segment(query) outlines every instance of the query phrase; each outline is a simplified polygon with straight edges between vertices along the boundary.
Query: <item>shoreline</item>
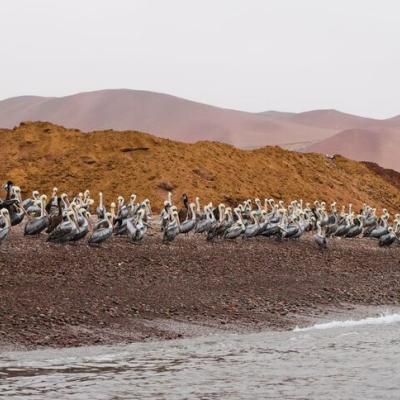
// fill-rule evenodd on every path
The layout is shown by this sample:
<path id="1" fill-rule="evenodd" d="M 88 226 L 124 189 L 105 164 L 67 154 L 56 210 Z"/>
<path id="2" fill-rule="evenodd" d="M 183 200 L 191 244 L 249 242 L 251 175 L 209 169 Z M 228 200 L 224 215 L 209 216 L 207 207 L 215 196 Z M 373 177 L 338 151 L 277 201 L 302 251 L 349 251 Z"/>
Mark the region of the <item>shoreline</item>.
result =
<path id="1" fill-rule="evenodd" d="M 149 343 L 160 342 L 228 335 L 256 334 L 264 332 L 301 332 L 303 328 L 309 328 L 313 329 L 313 325 L 342 321 L 357 321 L 369 318 L 379 317 L 386 314 L 400 314 L 400 306 L 387 305 L 375 306 L 368 306 L 347 304 L 333 307 L 327 306 L 323 312 L 317 313 L 288 316 L 292 325 L 286 329 L 274 329 L 268 328 L 266 324 L 244 324 L 239 322 L 220 325 L 218 321 L 209 320 L 192 322 L 187 320 L 161 319 L 136 321 L 143 327 L 157 329 L 169 334 L 171 337 L 151 336 L 137 340 L 133 340 L 129 337 L 130 340 L 112 340 L 116 337 L 123 338 L 124 332 L 114 332 L 113 337 L 110 333 L 108 329 L 96 333 L 102 335 L 104 340 L 100 343 L 91 343 L 83 345 L 71 346 L 41 346 L 33 347 L 20 344 L 2 343 L 0 340 L 0 353 L 7 353 L 22 352 L 40 350 L 53 350 L 76 349 L 83 347 L 86 349 L 91 348 L 127 345 L 137 343 Z M 78 327 L 83 330 L 86 327 Z M 298 331 L 295 328 L 302 328 Z"/>
<path id="2" fill-rule="evenodd" d="M 85 242 L 63 246 L 46 243 L 44 234 L 38 238 L 24 237 L 19 226 L 12 231 L 8 242 L 0 248 L 0 349 L 28 349 L 120 344 L 141 341 L 177 339 L 219 333 L 246 333 L 264 330 L 285 330 L 314 323 L 336 315 L 352 315 L 351 311 L 379 307 L 396 309 L 400 302 L 400 246 L 379 249 L 376 241 L 369 239 L 331 239 L 325 252 L 317 249 L 310 234 L 298 241 L 279 241 L 262 238 L 209 243 L 201 236 L 178 237 L 171 245 L 162 245 L 160 235 L 154 228 L 141 245 L 132 245 L 123 237 L 114 237 L 98 249 L 89 248 Z"/>

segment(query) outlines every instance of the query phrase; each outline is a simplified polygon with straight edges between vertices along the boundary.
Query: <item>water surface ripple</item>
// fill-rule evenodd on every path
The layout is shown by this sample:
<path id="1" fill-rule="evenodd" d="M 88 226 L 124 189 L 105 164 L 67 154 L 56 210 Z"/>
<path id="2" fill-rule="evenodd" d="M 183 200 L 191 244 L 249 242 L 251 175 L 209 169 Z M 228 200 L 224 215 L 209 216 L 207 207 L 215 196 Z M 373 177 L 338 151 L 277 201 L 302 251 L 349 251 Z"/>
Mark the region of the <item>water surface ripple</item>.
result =
<path id="1" fill-rule="evenodd" d="M 311 329 L 288 332 L 267 332 L 243 335 L 220 335 L 165 342 L 140 343 L 122 346 L 2 353 L 0 357 L 0 397 L 15 399 L 227 399 L 373 399 L 400 399 L 400 315 L 382 317 L 380 321 L 347 321 Z"/>

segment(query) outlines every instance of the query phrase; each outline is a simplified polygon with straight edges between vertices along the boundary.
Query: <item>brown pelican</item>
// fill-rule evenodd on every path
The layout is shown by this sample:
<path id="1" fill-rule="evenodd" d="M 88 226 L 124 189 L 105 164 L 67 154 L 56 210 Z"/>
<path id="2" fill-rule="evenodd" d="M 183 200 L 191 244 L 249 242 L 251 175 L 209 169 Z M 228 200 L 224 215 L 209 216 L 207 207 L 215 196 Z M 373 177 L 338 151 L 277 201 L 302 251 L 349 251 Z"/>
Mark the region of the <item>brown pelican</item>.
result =
<path id="1" fill-rule="evenodd" d="M 55 187 L 54 186 L 52 193 L 51 199 L 50 200 L 46 206 L 46 211 L 50 216 L 53 212 L 57 212 L 58 208 L 58 200 L 59 198 L 57 194 L 58 193 L 58 189 Z"/>
<path id="2" fill-rule="evenodd" d="M 327 242 L 325 234 L 322 233 L 321 221 L 317 221 L 317 233 L 318 234 L 314 235 L 314 240 L 320 248 L 326 248 L 327 246 Z"/>
<path id="3" fill-rule="evenodd" d="M 9 180 L 8 182 L 7 180 L 6 187 L 6 200 L 11 200 L 12 191 L 13 187 L 13 182 Z"/>
<path id="4" fill-rule="evenodd" d="M 135 217 L 129 217 L 126 224 L 126 231 L 127 235 L 130 240 L 130 241 L 134 242 L 138 231 L 137 225 L 135 221 Z"/>
<path id="5" fill-rule="evenodd" d="M 196 218 L 195 209 L 196 205 L 192 202 L 189 206 L 190 216 L 191 214 L 191 219 L 186 219 L 184 222 L 180 223 L 179 230 L 180 228 L 180 233 L 188 234 L 191 231 L 195 228 L 196 224 Z M 179 215 L 178 213 L 178 217 L 179 219 Z M 189 211 L 188 214 L 189 216 Z"/>
<path id="6" fill-rule="evenodd" d="M 101 192 L 99 192 L 99 202 L 98 206 L 96 210 L 96 212 L 98 219 L 102 219 L 101 220 L 105 218 L 105 213 L 106 211 L 103 202 L 103 193 Z"/>
<path id="7" fill-rule="evenodd" d="M 245 226 L 243 222 L 242 217 L 240 213 L 240 209 L 235 207 L 234 212 L 237 217 L 237 221 L 234 223 L 227 229 L 225 231 L 223 235 L 223 238 L 228 239 L 234 239 L 241 235 L 245 230 Z"/>
<path id="8" fill-rule="evenodd" d="M 301 234 L 301 226 L 300 226 L 298 217 L 295 217 L 292 223 L 288 224 L 283 224 L 280 226 L 281 230 L 281 237 L 284 238 L 298 238 Z"/>
<path id="9" fill-rule="evenodd" d="M 209 205 L 208 205 L 204 207 L 204 217 L 197 222 L 195 229 L 195 233 L 203 233 L 208 232 L 208 231 L 212 226 L 215 221 L 214 216 L 211 209 L 210 211 L 210 209 Z"/>
<path id="10" fill-rule="evenodd" d="M 224 232 L 233 225 L 234 222 L 232 214 L 232 210 L 229 206 L 225 208 L 225 205 L 221 203 L 218 207 L 219 209 L 219 222 L 213 225 L 211 229 L 207 232 L 207 240 L 212 240 L 215 238 L 223 236 Z"/>
<path id="11" fill-rule="evenodd" d="M 245 226 L 243 222 L 241 221 L 236 221 L 235 223 L 224 232 L 223 237 L 225 239 L 234 239 L 241 235 L 245 230 Z"/>
<path id="12" fill-rule="evenodd" d="M 189 203 L 189 199 L 186 193 L 184 193 L 182 197 L 183 206 L 185 206 L 179 210 L 178 214 L 180 221 L 189 219 L 190 207 Z"/>
<path id="13" fill-rule="evenodd" d="M 68 210 L 66 213 L 66 220 L 64 221 L 54 230 L 49 234 L 46 240 L 49 242 L 63 244 L 72 241 L 73 238 L 78 232 L 77 222 L 75 220 L 76 216 L 74 210 Z"/>
<path id="14" fill-rule="evenodd" d="M 26 216 L 26 212 L 24 209 L 21 204 L 22 200 L 21 193 L 21 189 L 17 186 L 13 186 L 13 197 L 16 201 L 15 204 L 10 206 L 9 209 L 9 213 L 12 227 L 13 226 L 17 225 L 23 221 L 25 214 Z"/>
<path id="15" fill-rule="evenodd" d="M 61 204 L 62 204 L 62 201 L 60 197 L 58 197 L 57 200 L 58 214 L 56 215 L 53 214 L 49 216 L 49 223 L 47 228 L 46 233 L 51 233 L 55 229 L 62 223 L 63 219 L 63 212 Z"/>
<path id="16" fill-rule="evenodd" d="M 164 207 L 161 212 L 160 215 L 160 226 L 162 233 L 170 220 L 170 212 L 171 206 L 168 201 L 164 201 Z"/>
<path id="17" fill-rule="evenodd" d="M 135 216 L 138 210 L 138 206 L 136 203 L 136 198 L 137 198 L 136 194 L 131 194 L 129 204 L 127 205 L 129 216 L 131 217 Z"/>
<path id="18" fill-rule="evenodd" d="M 63 203 L 63 207 L 66 211 L 67 210 L 70 208 L 70 203 L 68 197 L 69 196 L 65 193 L 64 192 L 61 196 L 61 198 Z"/>
<path id="19" fill-rule="evenodd" d="M 362 223 L 361 219 L 362 217 L 361 215 L 357 215 L 354 219 L 353 223 L 349 230 L 346 234 L 345 237 L 348 238 L 354 238 L 358 236 L 362 233 Z"/>
<path id="20" fill-rule="evenodd" d="M 382 216 L 380 220 L 380 224 L 378 225 L 373 229 L 367 232 L 365 236 L 366 236 L 379 239 L 382 236 L 388 234 L 388 220 L 389 216 L 390 215 L 386 214 Z"/>
<path id="21" fill-rule="evenodd" d="M 91 226 L 90 220 L 91 216 L 89 212 L 86 209 L 82 208 L 78 211 L 77 231 L 75 234 L 71 239 L 71 241 L 75 242 L 80 240 L 84 238 L 88 233 Z"/>
<path id="22" fill-rule="evenodd" d="M 117 203 L 118 207 L 117 214 L 117 218 L 120 218 L 121 220 L 127 218 L 129 214 L 129 211 L 126 205 L 125 206 L 125 201 L 123 197 L 122 196 L 118 196 Z"/>
<path id="23" fill-rule="evenodd" d="M 173 211 L 171 217 L 172 215 L 172 220 L 167 224 L 164 230 L 163 239 L 163 243 L 171 242 L 174 240 L 179 233 L 180 224 L 179 223 L 178 213 L 177 211 Z"/>
<path id="24" fill-rule="evenodd" d="M 388 233 L 383 235 L 379 238 L 379 246 L 389 246 L 395 242 L 397 238 L 395 232 L 394 232 L 392 227 L 389 227 L 388 229 Z"/>
<path id="25" fill-rule="evenodd" d="M 145 210 L 144 208 L 138 211 L 138 219 L 136 223 L 135 224 L 134 217 L 129 218 L 127 221 L 127 233 L 129 238 L 131 242 L 138 242 L 142 241 L 148 228 L 148 225 L 143 221 L 145 214 Z"/>
<path id="26" fill-rule="evenodd" d="M 40 195 L 38 191 L 33 191 L 32 194 L 33 199 L 27 199 L 22 202 L 22 207 L 26 210 L 29 215 L 39 215 L 41 211 L 41 202 Z"/>
<path id="27" fill-rule="evenodd" d="M 0 228 L 0 246 L 6 240 L 9 234 L 9 232 L 11 228 L 11 223 L 9 215 L 9 211 L 4 208 L 0 210 L 0 216 L 1 218 L 4 222 Z"/>
<path id="28" fill-rule="evenodd" d="M 217 237 L 220 237 L 224 232 L 227 229 L 233 224 L 233 219 L 230 213 L 231 211 L 232 210 L 228 207 L 227 209 L 223 203 L 220 203 L 218 207 L 218 211 L 219 219 L 217 223 L 214 223 L 207 233 L 207 240 L 212 240 Z"/>
<path id="29" fill-rule="evenodd" d="M 249 224 L 245 227 L 245 231 L 243 234 L 243 239 L 248 238 L 255 237 L 258 233 L 260 230 L 260 225 L 257 211 L 251 211 L 250 214 L 251 218 L 252 218 L 254 223 L 253 224 Z"/>
<path id="30" fill-rule="evenodd" d="M 146 198 L 142 203 L 141 207 L 142 206 L 143 207 L 145 211 L 144 216 L 144 220 L 146 223 L 148 219 L 152 219 L 152 211 L 151 204 L 150 200 Z"/>
<path id="31" fill-rule="evenodd" d="M 352 215 L 350 214 L 348 215 L 346 215 L 343 220 L 339 225 L 336 230 L 333 234 L 333 236 L 339 237 L 346 236 L 346 235 L 350 230 L 352 226 Z"/>
<path id="32" fill-rule="evenodd" d="M 200 204 L 200 198 L 198 197 L 195 198 L 196 208 L 196 216 L 197 220 L 200 220 L 203 216 L 203 215 Z"/>
<path id="33" fill-rule="evenodd" d="M 91 235 L 87 243 L 91 246 L 98 246 L 110 237 L 112 236 L 113 231 L 112 218 L 112 214 L 107 212 L 105 216 L 105 220 L 98 223 L 96 228 Z M 102 222 L 106 222 L 105 226 Z"/>
<path id="34" fill-rule="evenodd" d="M 37 235 L 39 234 L 47 228 L 49 221 L 48 217 L 45 210 L 45 204 L 47 197 L 46 195 L 42 195 L 40 199 L 41 199 L 41 213 L 39 217 L 35 217 L 28 220 L 25 226 L 24 234 L 27 235 Z"/>

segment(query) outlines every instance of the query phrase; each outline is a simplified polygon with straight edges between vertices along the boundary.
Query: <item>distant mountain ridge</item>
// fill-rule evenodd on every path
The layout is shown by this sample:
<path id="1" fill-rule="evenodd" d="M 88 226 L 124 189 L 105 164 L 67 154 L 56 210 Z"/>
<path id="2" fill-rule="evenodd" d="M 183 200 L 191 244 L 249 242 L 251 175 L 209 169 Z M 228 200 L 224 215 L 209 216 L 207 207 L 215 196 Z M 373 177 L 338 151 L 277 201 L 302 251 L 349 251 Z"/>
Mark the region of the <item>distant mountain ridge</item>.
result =
<path id="1" fill-rule="evenodd" d="M 161 137 L 191 143 L 204 140 L 216 141 L 231 144 L 239 148 L 250 149 L 270 145 L 277 145 L 293 150 L 333 153 L 340 152 L 353 159 L 376 162 L 385 167 L 400 170 L 400 163 L 396 159 L 400 148 L 396 139 L 400 132 L 400 115 L 395 117 L 382 120 L 357 116 L 334 110 L 315 110 L 299 113 L 272 111 L 253 113 L 221 108 L 165 94 L 139 90 L 119 89 L 110 89 L 76 94 L 62 97 L 21 96 L 0 101 L 0 127 L 12 128 L 25 121 L 46 121 L 87 132 L 95 130 L 137 130 L 154 134 Z M 372 140 L 375 142 L 372 148 L 368 142 Z M 360 130 L 357 134 L 351 130 Z M 373 152 L 373 148 L 382 150 Z"/>

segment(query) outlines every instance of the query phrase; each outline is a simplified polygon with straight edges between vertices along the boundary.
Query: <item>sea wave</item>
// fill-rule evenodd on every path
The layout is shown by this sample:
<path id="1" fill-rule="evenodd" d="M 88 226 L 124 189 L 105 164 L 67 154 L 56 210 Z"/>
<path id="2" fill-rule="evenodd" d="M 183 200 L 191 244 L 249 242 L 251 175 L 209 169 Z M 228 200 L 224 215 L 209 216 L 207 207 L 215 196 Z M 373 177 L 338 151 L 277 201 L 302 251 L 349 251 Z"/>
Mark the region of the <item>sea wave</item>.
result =
<path id="1" fill-rule="evenodd" d="M 400 314 L 395 313 L 393 314 L 383 314 L 378 317 L 370 317 L 358 320 L 344 320 L 342 321 L 336 320 L 324 323 L 320 323 L 309 327 L 301 328 L 297 326 L 293 331 L 296 332 L 301 332 L 313 330 L 322 330 L 336 328 L 341 328 L 357 326 L 369 325 L 373 325 L 390 324 L 400 322 Z"/>

